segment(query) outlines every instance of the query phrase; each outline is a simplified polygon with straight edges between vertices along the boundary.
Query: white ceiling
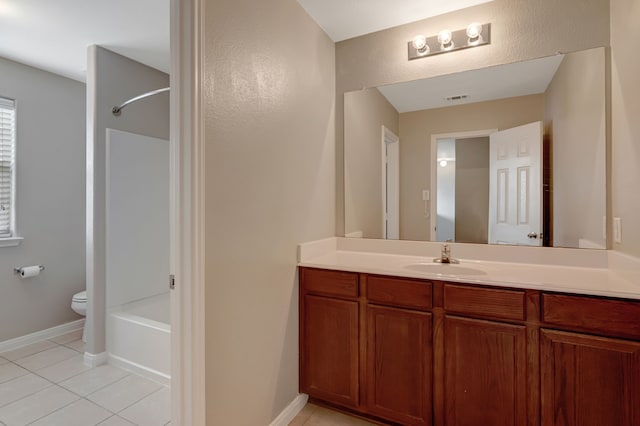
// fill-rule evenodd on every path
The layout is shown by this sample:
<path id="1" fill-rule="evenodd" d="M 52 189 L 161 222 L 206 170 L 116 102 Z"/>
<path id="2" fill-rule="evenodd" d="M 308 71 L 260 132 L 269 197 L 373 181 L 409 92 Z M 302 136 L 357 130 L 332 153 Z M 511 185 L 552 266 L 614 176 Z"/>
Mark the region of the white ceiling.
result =
<path id="1" fill-rule="evenodd" d="M 484 0 L 378 0 L 297 0 L 303 7 L 324 30 L 332 40 L 336 42 L 393 27 L 439 15 L 490 1 Z"/>
<path id="2" fill-rule="evenodd" d="M 96 44 L 168 73 L 170 66 L 170 4 L 168 0 L 0 0 L 0 56 L 9 59 L 59 74 L 80 81 L 85 81 L 87 46 Z"/>
<path id="3" fill-rule="evenodd" d="M 559 54 L 554 56 L 458 73 L 378 87 L 379 90 L 400 113 L 479 102 L 490 100 L 541 93 L 545 92 L 564 56 Z M 459 95 L 468 95 L 466 99 L 448 102 L 445 98 Z"/>

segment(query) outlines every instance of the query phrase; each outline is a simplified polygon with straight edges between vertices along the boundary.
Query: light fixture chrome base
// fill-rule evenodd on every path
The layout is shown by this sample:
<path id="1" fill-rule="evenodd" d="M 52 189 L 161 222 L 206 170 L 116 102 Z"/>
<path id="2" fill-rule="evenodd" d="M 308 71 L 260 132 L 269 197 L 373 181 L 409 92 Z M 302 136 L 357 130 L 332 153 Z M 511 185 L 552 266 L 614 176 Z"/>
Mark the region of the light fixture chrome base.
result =
<path id="1" fill-rule="evenodd" d="M 457 30 L 451 32 L 452 36 L 451 43 L 443 47 L 439 42 L 437 34 L 426 38 L 426 48 L 420 51 L 415 48 L 412 41 L 408 41 L 408 60 L 418 59 L 449 52 L 490 44 L 491 38 L 491 23 L 482 24 L 481 35 L 475 39 L 470 39 L 467 35 L 466 29 Z"/>

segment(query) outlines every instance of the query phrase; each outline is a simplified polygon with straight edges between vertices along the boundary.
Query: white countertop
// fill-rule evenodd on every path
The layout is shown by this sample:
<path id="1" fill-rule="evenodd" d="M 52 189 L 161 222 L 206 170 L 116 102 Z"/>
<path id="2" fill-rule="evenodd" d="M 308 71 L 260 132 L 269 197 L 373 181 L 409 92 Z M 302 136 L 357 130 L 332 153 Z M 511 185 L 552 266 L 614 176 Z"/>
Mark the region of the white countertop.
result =
<path id="1" fill-rule="evenodd" d="M 433 258 L 437 256 L 440 244 L 424 243 L 425 251 L 432 253 L 435 246 L 436 254 L 432 256 L 418 256 L 411 254 L 395 254 L 393 249 L 398 247 L 398 243 L 387 244 L 389 249 L 386 253 L 378 241 L 374 250 L 369 248 L 364 240 L 355 244 L 340 238 L 301 244 L 299 254 L 299 266 L 386 275 L 508 287 L 633 299 L 640 299 L 640 268 L 636 268 L 633 262 L 606 261 L 610 254 L 605 251 L 598 253 L 584 253 L 585 266 L 580 266 L 581 253 L 573 249 L 566 265 L 561 263 L 566 252 L 556 252 L 554 264 L 531 262 L 480 260 L 473 258 L 459 258 L 460 264 L 441 264 L 433 263 Z M 489 250 L 509 250 L 510 259 L 517 259 L 513 252 L 519 249 L 518 247 L 489 248 Z M 456 247 L 452 244 L 452 257 L 456 258 Z M 598 261 L 593 256 L 604 256 L 605 262 Z M 462 252 L 471 253 L 467 246 Z"/>

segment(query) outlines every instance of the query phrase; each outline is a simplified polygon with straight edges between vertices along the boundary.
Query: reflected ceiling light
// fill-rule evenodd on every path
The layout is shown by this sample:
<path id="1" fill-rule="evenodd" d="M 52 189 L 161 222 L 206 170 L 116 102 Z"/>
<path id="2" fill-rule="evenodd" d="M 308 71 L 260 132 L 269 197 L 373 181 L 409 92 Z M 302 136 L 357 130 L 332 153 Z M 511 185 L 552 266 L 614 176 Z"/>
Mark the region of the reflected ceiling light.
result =
<path id="1" fill-rule="evenodd" d="M 436 35 L 427 37 L 423 35 L 418 35 L 408 42 L 408 56 L 409 60 L 421 58 L 434 55 L 487 44 L 490 44 L 490 23 L 482 24 L 474 22 L 470 24 L 464 29 L 452 31 L 446 29 L 441 31 Z"/>
<path id="2" fill-rule="evenodd" d="M 439 165 L 442 167 L 446 167 L 447 165 L 447 161 L 445 160 L 440 160 Z"/>

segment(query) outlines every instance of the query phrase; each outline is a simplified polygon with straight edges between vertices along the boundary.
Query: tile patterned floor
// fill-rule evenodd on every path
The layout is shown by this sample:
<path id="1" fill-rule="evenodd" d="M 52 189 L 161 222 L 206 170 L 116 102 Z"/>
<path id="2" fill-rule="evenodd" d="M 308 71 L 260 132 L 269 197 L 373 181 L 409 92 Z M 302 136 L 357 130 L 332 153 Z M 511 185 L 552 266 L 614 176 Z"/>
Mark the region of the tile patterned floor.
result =
<path id="1" fill-rule="evenodd" d="M 375 426 L 375 423 L 371 423 L 361 419 L 343 414 L 335 411 L 309 403 L 308 402 L 303 409 L 289 424 L 289 426 L 370 426 L 368 425 Z"/>
<path id="2" fill-rule="evenodd" d="M 91 369 L 83 365 L 84 346 L 81 340 L 80 330 L 0 354 L 0 426 L 94 426 L 161 426 L 170 425 L 170 391 L 167 387 L 109 365 L 104 365 Z"/>

